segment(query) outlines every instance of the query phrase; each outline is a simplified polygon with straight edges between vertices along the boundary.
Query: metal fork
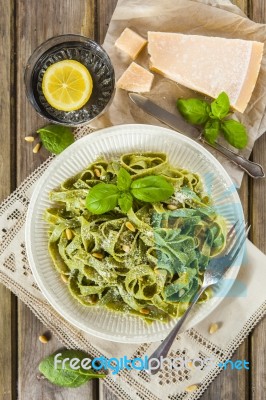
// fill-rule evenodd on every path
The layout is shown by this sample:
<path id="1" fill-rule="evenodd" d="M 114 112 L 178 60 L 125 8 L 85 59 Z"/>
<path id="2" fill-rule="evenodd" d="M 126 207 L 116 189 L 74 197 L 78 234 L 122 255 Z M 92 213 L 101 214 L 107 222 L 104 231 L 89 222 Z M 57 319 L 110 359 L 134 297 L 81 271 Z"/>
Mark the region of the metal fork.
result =
<path id="1" fill-rule="evenodd" d="M 246 240 L 250 227 L 247 229 L 247 224 L 242 224 L 239 226 L 238 220 L 232 227 L 228 233 L 227 238 L 228 243 L 224 251 L 225 255 L 211 260 L 206 269 L 204 276 L 203 284 L 192 300 L 190 305 L 186 311 L 169 334 L 152 354 L 149 358 L 150 364 L 152 368 L 150 371 L 151 374 L 156 374 L 161 368 L 160 363 L 156 360 L 159 360 L 161 356 L 166 357 L 176 336 L 191 310 L 202 294 L 208 287 L 218 283 L 223 277 L 226 272 L 233 264 Z M 237 226 L 240 230 L 237 236 L 236 230 Z"/>

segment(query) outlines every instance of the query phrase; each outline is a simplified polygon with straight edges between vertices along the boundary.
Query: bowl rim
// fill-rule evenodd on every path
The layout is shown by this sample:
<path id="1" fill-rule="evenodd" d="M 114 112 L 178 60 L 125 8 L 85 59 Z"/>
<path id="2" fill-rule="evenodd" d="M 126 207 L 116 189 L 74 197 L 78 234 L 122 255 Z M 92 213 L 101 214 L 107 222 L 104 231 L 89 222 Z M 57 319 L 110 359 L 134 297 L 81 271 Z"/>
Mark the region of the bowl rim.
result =
<path id="1" fill-rule="evenodd" d="M 25 89 L 27 99 L 39 116 L 44 119 L 54 124 L 59 125 L 67 126 L 75 128 L 82 127 L 90 123 L 100 117 L 108 108 L 112 102 L 116 91 L 115 80 L 115 70 L 111 59 L 109 55 L 102 45 L 101 45 L 93 39 L 79 34 L 66 33 L 61 35 L 53 36 L 49 38 L 37 46 L 29 57 L 25 65 L 23 78 Z M 31 66 L 34 59 L 36 58 L 34 66 L 41 56 L 52 47 L 58 44 L 58 45 L 63 43 L 66 41 L 79 41 L 83 43 L 87 42 L 97 46 L 107 58 L 111 67 L 112 78 L 113 84 L 114 82 L 112 93 L 107 103 L 101 112 L 94 117 L 86 121 L 77 124 L 65 122 L 61 122 L 51 118 L 44 116 L 41 111 L 35 100 L 35 97 L 31 94 L 29 84 L 31 80 L 32 70 Z"/>
<path id="2" fill-rule="evenodd" d="M 33 236 L 34 216 L 34 209 L 36 206 L 36 202 L 44 185 L 45 185 L 51 174 L 61 163 L 64 159 L 69 159 L 75 151 L 75 148 L 80 146 L 88 141 L 88 146 L 92 137 L 94 139 L 99 139 L 117 130 L 117 133 L 123 134 L 123 130 L 127 128 L 141 129 L 146 128 L 153 131 L 153 134 L 161 134 L 165 132 L 172 135 L 178 135 L 181 141 L 189 143 L 198 151 L 209 158 L 218 168 L 228 184 L 228 187 L 235 187 L 230 177 L 224 168 L 212 154 L 199 143 L 189 138 L 182 134 L 167 128 L 155 125 L 141 124 L 122 124 L 98 130 L 76 141 L 52 161 L 37 183 L 30 200 L 26 218 L 25 231 L 25 238 L 26 250 L 32 272 L 35 279 L 42 293 L 53 308 L 58 313 L 66 320 L 77 328 L 96 337 L 110 341 L 124 343 L 142 343 L 146 341 L 153 342 L 163 339 L 172 328 L 163 332 L 152 334 L 145 338 L 143 336 L 133 336 L 126 334 L 113 336 L 112 334 L 99 332 L 90 327 L 86 326 L 86 328 L 72 316 L 68 315 L 61 305 L 55 302 L 38 273 L 33 255 L 30 238 Z M 216 304 L 204 315 L 200 317 L 195 322 L 191 323 L 189 319 L 187 324 L 181 331 L 189 329 L 201 322 L 213 311 L 217 308 L 229 292 L 235 281 L 240 268 L 245 250 L 244 245 L 236 261 L 237 266 L 230 269 L 232 274 L 231 278 L 225 289 L 222 296 L 217 297 Z M 244 221 L 244 215 L 241 201 L 235 188 L 233 195 L 236 200 L 236 204 L 240 204 L 240 211 L 241 217 Z M 204 303 L 198 307 L 204 306 Z"/>

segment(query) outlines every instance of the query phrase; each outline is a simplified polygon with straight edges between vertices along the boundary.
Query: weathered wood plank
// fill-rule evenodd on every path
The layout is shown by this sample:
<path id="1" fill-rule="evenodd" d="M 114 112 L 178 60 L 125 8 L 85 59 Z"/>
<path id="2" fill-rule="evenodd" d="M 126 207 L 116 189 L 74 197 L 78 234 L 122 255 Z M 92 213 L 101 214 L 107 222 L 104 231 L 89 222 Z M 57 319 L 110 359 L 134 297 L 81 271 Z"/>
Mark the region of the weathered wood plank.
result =
<path id="1" fill-rule="evenodd" d="M 239 7 L 246 15 L 248 11 L 248 1 L 246 0 L 232 0 L 232 4 L 233 3 Z"/>
<path id="2" fill-rule="evenodd" d="M 42 149 L 36 156 L 32 152 L 32 145 L 25 142 L 23 138 L 48 122 L 38 116 L 26 99 L 23 78 L 24 68 L 28 58 L 36 47 L 50 37 L 67 33 L 83 34 L 90 37 L 94 35 L 94 0 L 52 0 L 48 2 L 44 0 L 33 0 L 29 1 L 17 0 L 17 7 L 17 98 L 17 130 L 18 134 L 17 145 L 18 157 L 17 161 L 18 169 L 17 176 L 18 184 L 46 158 L 48 154 Z M 46 345 L 42 345 L 38 340 L 38 336 L 47 330 L 24 304 L 19 303 L 18 312 L 18 351 L 19 363 L 18 396 L 20 400 L 36 399 L 55 400 L 62 399 L 66 400 L 94 399 L 94 383 L 89 383 L 78 389 L 72 390 L 61 389 L 43 381 L 38 381 L 36 377 L 38 365 L 41 359 L 62 345 L 54 338 Z"/>
<path id="3" fill-rule="evenodd" d="M 264 318 L 255 328 L 250 338 L 251 350 L 251 363 L 252 367 L 251 384 L 251 400 L 261 400 L 265 399 L 266 385 L 266 318 Z M 265 200 L 266 196 L 266 184 L 264 180 L 252 181 L 252 187 L 251 194 L 252 198 L 251 205 L 252 241 L 258 247 L 266 254 L 266 243 L 265 239 L 266 235 L 266 204 Z M 264 134 L 255 145 L 253 153 L 253 159 L 263 165 L 263 166 L 266 171 L 266 135 Z"/>
<path id="4" fill-rule="evenodd" d="M 7 197 L 15 184 L 13 181 L 15 166 L 12 162 L 13 149 L 11 149 L 11 145 L 14 141 L 13 136 L 15 132 L 11 116 L 13 117 L 12 106 L 14 103 L 14 71 L 12 63 L 14 44 L 14 2 L 10 1 L 0 0 L 0 69 L 1 73 L 0 98 L 1 143 L 0 150 L 0 201 Z M 16 303 L 16 299 L 8 289 L 0 285 L 0 374 L 0 398 L 4 400 L 12 400 L 16 398 Z M 0 235 L 2 235 L 2 227 L 0 227 Z"/>
<path id="5" fill-rule="evenodd" d="M 266 386 L 266 339 L 265 335 L 266 329 L 266 318 L 264 318 L 255 328 L 250 338 L 252 374 L 251 375 L 250 400 L 262 400 L 265 398 Z M 265 239 L 266 235 L 266 206 L 265 202 L 266 194 L 266 185 L 265 180 L 252 181 L 251 192 L 251 199 L 250 210 L 252 225 L 252 242 L 256 245 L 266 254 L 266 243 Z M 249 5 L 250 18 L 259 23 L 266 23 L 266 4 L 264 0 L 250 0 Z M 266 138 L 265 134 L 255 144 L 253 152 L 253 160 L 263 165 L 263 166 L 266 171 Z"/>
<path id="6" fill-rule="evenodd" d="M 96 40 L 101 44 L 104 40 L 111 18 L 117 3 L 117 0 L 97 0 L 96 4 L 97 4 L 96 8 L 97 12 L 97 20 L 95 36 L 95 40 Z"/>
<path id="7" fill-rule="evenodd" d="M 52 335 L 50 340 L 47 344 L 43 344 L 38 340 L 39 335 L 46 334 L 49 338 L 49 333 L 41 323 L 37 319 L 32 312 L 27 309 L 26 306 L 20 306 L 18 323 L 19 329 L 19 368 L 18 391 L 18 400 L 66 400 L 95 399 L 94 394 L 94 382 L 89 382 L 78 388 L 73 389 L 57 387 L 46 380 L 38 379 L 41 375 L 38 370 L 38 366 L 41 360 L 45 357 L 62 348 L 62 344 Z"/>
<path id="8" fill-rule="evenodd" d="M 266 318 L 264 318 L 255 328 L 250 338 L 251 352 L 251 362 L 252 368 L 250 394 L 250 399 L 255 400 L 261 400 L 265 398 L 266 384 L 266 340 L 265 336 L 266 326 Z M 265 203 L 266 193 L 266 187 L 265 180 L 261 180 L 257 181 L 253 181 L 251 188 L 251 199 L 250 210 L 252 225 L 252 230 L 251 234 L 253 243 L 259 247 L 265 254 L 266 250 L 266 244 L 265 240 L 266 234 L 266 207 Z M 266 23 L 266 4 L 264 0 L 249 0 L 249 12 L 250 18 L 259 23 Z M 253 152 L 253 160 L 263 165 L 266 170 L 266 138 L 265 134 L 255 144 Z"/>
<path id="9" fill-rule="evenodd" d="M 265 23 L 266 21 L 266 4 L 265 0 L 249 0 L 249 8 L 248 6 L 249 12 L 249 17 L 256 22 L 261 23 Z"/>

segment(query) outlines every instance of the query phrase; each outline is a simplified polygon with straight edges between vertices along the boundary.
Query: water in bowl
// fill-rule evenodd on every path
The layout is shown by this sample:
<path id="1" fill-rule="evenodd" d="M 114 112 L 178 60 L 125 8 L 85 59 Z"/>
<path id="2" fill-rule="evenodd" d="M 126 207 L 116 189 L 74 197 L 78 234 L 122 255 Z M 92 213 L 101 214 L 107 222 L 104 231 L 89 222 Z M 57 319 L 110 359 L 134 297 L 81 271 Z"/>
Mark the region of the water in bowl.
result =
<path id="1" fill-rule="evenodd" d="M 38 111 L 45 117 L 55 122 L 67 125 L 81 125 L 93 119 L 103 111 L 112 97 L 115 82 L 114 77 L 114 72 L 109 57 L 99 45 L 93 41 L 88 39 L 87 41 L 81 42 L 77 40 L 56 44 L 43 53 L 36 62 L 32 69 L 31 78 L 31 93 L 30 100 Z M 42 89 L 42 81 L 44 73 L 51 64 L 68 59 L 75 60 L 83 64 L 89 71 L 93 80 L 93 89 L 92 94 L 89 100 L 81 109 L 68 112 L 57 110 L 50 105 L 45 98 Z"/>

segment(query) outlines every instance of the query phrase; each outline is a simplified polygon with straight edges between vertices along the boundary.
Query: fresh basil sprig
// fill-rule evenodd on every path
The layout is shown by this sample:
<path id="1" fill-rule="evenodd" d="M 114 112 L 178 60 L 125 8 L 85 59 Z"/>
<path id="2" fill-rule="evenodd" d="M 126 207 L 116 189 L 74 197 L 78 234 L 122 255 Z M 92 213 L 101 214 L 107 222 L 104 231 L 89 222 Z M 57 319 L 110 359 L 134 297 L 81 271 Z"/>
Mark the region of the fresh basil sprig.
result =
<path id="1" fill-rule="evenodd" d="M 247 136 L 245 127 L 237 121 L 235 120 L 224 120 L 221 125 L 221 128 L 224 134 L 225 139 L 233 146 L 240 149 L 246 146 L 248 141 L 248 137 Z"/>
<path id="2" fill-rule="evenodd" d="M 210 119 L 210 120 L 206 122 L 204 129 L 204 136 L 207 141 L 212 144 L 215 142 L 219 134 L 220 130 L 220 121 L 212 119 Z"/>
<path id="3" fill-rule="evenodd" d="M 138 179 L 134 181 L 131 186 L 131 192 L 133 196 L 139 200 L 152 203 L 155 202 L 159 202 L 167 199 L 174 193 L 174 189 L 172 185 L 162 176 L 158 176 L 147 176 L 143 178 Z"/>
<path id="4" fill-rule="evenodd" d="M 207 101 L 192 98 L 188 99 L 177 99 L 177 107 L 182 116 L 189 122 L 196 125 L 203 125 L 203 136 L 209 143 L 214 144 L 219 134 L 222 133 L 227 141 L 234 147 L 240 149 L 244 148 L 247 144 L 248 140 L 248 135 L 245 126 L 236 120 L 228 119 L 230 112 L 230 101 L 228 95 L 223 91 L 210 105 Z"/>
<path id="5" fill-rule="evenodd" d="M 130 174 L 124 168 L 120 168 L 117 175 L 117 186 L 119 190 L 124 191 L 129 190 L 130 186 L 131 186 L 132 180 Z"/>
<path id="6" fill-rule="evenodd" d="M 91 213 L 96 214 L 101 214 L 109 211 L 115 208 L 117 205 L 119 197 L 119 190 L 117 186 L 113 184 L 99 183 L 91 189 L 86 199 L 86 206 Z"/>
<path id="7" fill-rule="evenodd" d="M 132 195 L 128 192 L 124 192 L 122 193 L 121 193 L 119 198 L 118 199 L 118 204 L 120 208 L 123 213 L 127 213 L 129 211 L 133 204 L 133 199 Z"/>
<path id="8" fill-rule="evenodd" d="M 209 115 L 211 110 L 210 105 L 206 102 L 202 100 L 192 98 L 187 100 L 185 99 L 178 99 L 177 102 L 177 106 L 180 112 L 187 121 L 193 124 L 195 124 L 199 125 L 203 124 L 209 119 Z"/>
<path id="9" fill-rule="evenodd" d="M 222 92 L 211 104 L 211 108 L 212 116 L 220 120 L 224 118 L 229 114 L 230 108 L 230 103 L 228 95 L 224 92 Z"/>
<path id="10" fill-rule="evenodd" d="M 74 136 L 71 128 L 57 125 L 50 124 L 36 131 L 40 136 L 41 141 L 44 147 L 50 152 L 54 154 L 59 154 L 74 142 Z"/>
<path id="11" fill-rule="evenodd" d="M 112 210 L 118 205 L 123 213 L 127 213 L 133 205 L 133 198 L 146 202 L 152 203 L 167 200 L 174 192 L 174 188 L 172 184 L 167 181 L 164 177 L 153 175 L 137 179 L 133 181 L 129 173 L 124 168 L 120 168 L 117 175 L 117 183 L 115 184 L 100 183 L 94 186 L 89 192 L 86 198 L 86 206 L 88 210 L 94 214 L 102 214 Z"/>
<path id="12" fill-rule="evenodd" d="M 89 358 L 87 354 L 81 351 L 75 350 L 61 350 L 63 351 L 58 351 L 42 360 L 39 366 L 39 371 L 52 383 L 59 386 L 64 387 L 73 388 L 78 387 L 92 379 L 97 378 L 104 378 L 106 375 L 97 373 L 92 369 L 86 369 L 82 368 L 82 366 L 78 369 L 74 369 L 71 365 L 69 360 L 75 360 L 76 364 L 79 360 L 81 365 L 82 359 Z M 55 369 L 55 357 L 59 352 L 61 355 L 59 360 L 64 361 L 64 369 L 62 362 L 58 363 Z"/>

